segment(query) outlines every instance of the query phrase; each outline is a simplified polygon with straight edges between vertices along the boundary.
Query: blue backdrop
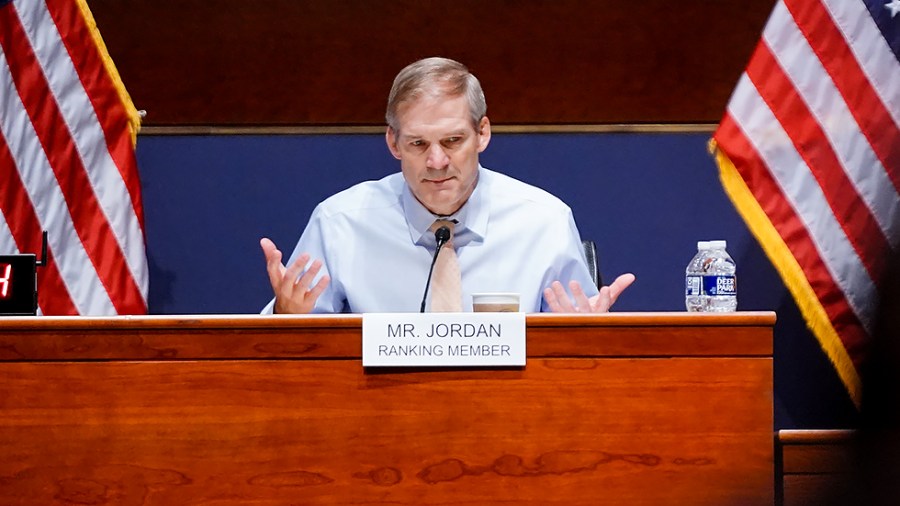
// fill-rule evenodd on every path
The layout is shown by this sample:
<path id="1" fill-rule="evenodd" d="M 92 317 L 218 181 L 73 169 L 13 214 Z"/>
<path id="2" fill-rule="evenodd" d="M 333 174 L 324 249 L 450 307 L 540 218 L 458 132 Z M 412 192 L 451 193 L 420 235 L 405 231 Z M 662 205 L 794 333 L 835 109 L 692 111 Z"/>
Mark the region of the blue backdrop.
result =
<path id="1" fill-rule="evenodd" d="M 696 251 L 697 240 L 725 239 L 737 265 L 739 310 L 773 310 L 779 314 L 775 332 L 776 428 L 836 428 L 852 426 L 856 412 L 816 340 L 807 330 L 788 291 L 722 190 L 715 165 L 706 149 L 709 134 L 494 134 L 481 164 L 550 191 L 571 205 L 582 236 L 597 241 L 602 274 L 607 281 L 624 272 L 635 272 L 638 281 L 616 302 L 617 311 L 684 311 L 684 267 Z M 266 235 L 289 255 L 314 206 L 324 198 L 359 181 L 378 178 L 400 169 L 388 152 L 382 134 L 334 135 L 140 136 L 137 152 L 142 180 L 150 274 L 150 311 L 155 314 L 256 313 L 272 297 L 258 240 Z"/>

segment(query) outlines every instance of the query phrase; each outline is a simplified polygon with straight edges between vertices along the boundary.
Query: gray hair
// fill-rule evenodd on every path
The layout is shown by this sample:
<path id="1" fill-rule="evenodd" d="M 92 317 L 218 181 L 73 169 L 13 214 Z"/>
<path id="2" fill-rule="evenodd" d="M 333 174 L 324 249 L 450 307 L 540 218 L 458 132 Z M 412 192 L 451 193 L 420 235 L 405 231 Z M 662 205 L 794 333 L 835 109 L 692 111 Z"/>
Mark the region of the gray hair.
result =
<path id="1" fill-rule="evenodd" d="M 414 101 L 426 95 L 455 97 L 462 95 L 466 96 L 473 126 L 477 131 L 480 121 L 486 114 L 487 107 L 484 95 L 479 81 L 463 64 L 447 58 L 431 57 L 414 62 L 399 72 L 394 81 L 389 96 L 385 118 L 388 125 L 395 133 L 399 131 L 398 111 L 403 104 Z"/>

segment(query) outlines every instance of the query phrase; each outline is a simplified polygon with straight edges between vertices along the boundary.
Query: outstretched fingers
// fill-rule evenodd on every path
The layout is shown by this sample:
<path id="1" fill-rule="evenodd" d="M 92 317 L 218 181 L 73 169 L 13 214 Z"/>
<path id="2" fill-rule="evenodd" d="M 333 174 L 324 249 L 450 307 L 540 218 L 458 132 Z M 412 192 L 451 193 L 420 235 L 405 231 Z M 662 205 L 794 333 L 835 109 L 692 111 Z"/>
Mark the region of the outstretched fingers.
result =
<path id="1" fill-rule="evenodd" d="M 550 286 L 544 290 L 544 297 L 551 311 L 558 313 L 570 313 L 589 312 L 592 307 L 591 303 L 579 283 L 575 281 L 569 282 L 569 287 L 572 293 L 572 297 L 570 297 L 562 283 L 558 281 L 554 281 Z"/>
<path id="2" fill-rule="evenodd" d="M 550 286 L 544 290 L 544 297 L 551 311 L 556 313 L 569 312 L 575 311 L 561 283 L 555 280 Z"/>
<path id="3" fill-rule="evenodd" d="M 616 301 L 623 291 L 631 285 L 636 279 L 635 275 L 631 273 L 626 273 L 617 277 L 609 287 L 610 306 Z"/>
<path id="4" fill-rule="evenodd" d="M 311 291 L 315 287 L 311 285 L 323 266 L 323 262 L 320 260 L 314 260 L 310 266 L 297 280 L 294 284 L 294 292 L 300 291 L 305 294 Z M 308 253 L 301 256 L 307 258 L 303 263 L 304 266 L 309 259 Z"/>
<path id="5" fill-rule="evenodd" d="M 271 240 L 263 238 L 260 243 L 266 259 L 266 267 L 275 298 L 274 313 L 308 313 L 312 311 L 318 298 L 326 290 L 331 278 L 326 274 L 313 284 L 323 266 L 323 262 L 317 259 L 310 264 L 311 256 L 306 253 L 301 254 L 296 260 L 286 267 L 281 263 L 283 255 Z"/>
<path id="6" fill-rule="evenodd" d="M 569 285 L 575 305 L 574 306 L 574 312 L 592 312 L 592 306 L 587 296 L 581 286 L 577 281 L 571 280 Z"/>
<path id="7" fill-rule="evenodd" d="M 604 313 L 608 312 L 612 304 L 610 293 L 610 288 L 607 286 L 603 286 L 599 288 L 599 293 L 593 297 L 591 308 L 593 313 Z"/>
<path id="8" fill-rule="evenodd" d="M 569 288 L 571 292 L 571 298 L 559 281 L 554 281 L 549 288 L 544 289 L 544 297 L 551 311 L 559 313 L 602 313 L 607 312 L 624 290 L 628 288 L 635 280 L 635 275 L 628 273 L 620 276 L 609 286 L 601 287 L 598 294 L 589 298 L 579 283 L 573 280 L 569 282 Z"/>
<path id="9" fill-rule="evenodd" d="M 287 268 L 279 284 L 279 287 L 276 293 L 279 297 L 288 298 L 293 298 L 295 292 L 302 281 L 301 273 L 305 270 L 310 258 L 310 254 L 303 253 Z M 304 293 L 309 282 L 302 286 Z M 307 276 L 308 272 L 303 274 L 303 278 Z"/>
<path id="10" fill-rule="evenodd" d="M 330 277 L 327 275 L 323 275 L 316 284 L 307 291 L 306 295 L 306 299 L 310 304 L 310 311 L 311 311 L 319 297 L 324 291 L 328 285 L 330 281 Z"/>
<path id="11" fill-rule="evenodd" d="M 277 292 L 277 288 L 280 284 L 285 274 L 285 268 L 282 264 L 282 254 L 271 240 L 267 238 L 263 238 L 259 241 L 266 260 L 266 267 L 272 289 Z"/>
<path id="12" fill-rule="evenodd" d="M 304 253 L 298 257 L 296 261 L 291 264 L 286 271 L 281 284 L 276 292 L 275 310 L 279 313 L 294 313 L 303 314 L 310 313 L 314 308 L 319 296 L 323 293 L 330 281 L 329 276 L 323 275 L 314 285 L 313 282 L 323 266 L 322 260 L 316 260 L 307 268 L 310 258 L 309 254 Z"/>

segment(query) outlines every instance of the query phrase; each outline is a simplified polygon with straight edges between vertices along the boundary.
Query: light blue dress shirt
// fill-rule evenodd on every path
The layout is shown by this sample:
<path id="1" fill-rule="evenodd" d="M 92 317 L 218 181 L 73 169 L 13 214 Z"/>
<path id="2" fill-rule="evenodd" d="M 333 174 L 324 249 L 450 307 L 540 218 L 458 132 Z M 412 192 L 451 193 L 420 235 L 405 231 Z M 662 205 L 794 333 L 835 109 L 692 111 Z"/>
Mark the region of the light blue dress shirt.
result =
<path id="1" fill-rule="evenodd" d="M 436 244 L 434 234 L 428 230 L 436 219 L 413 195 L 399 171 L 380 180 L 360 183 L 325 200 L 316 207 L 287 264 L 304 252 L 322 261 L 331 281 L 314 308 L 314 313 L 418 312 Z M 458 255 L 462 279 L 463 311 L 472 311 L 471 294 L 483 292 L 514 292 L 520 294 L 520 310 L 526 312 L 550 311 L 541 292 L 554 281 L 578 280 L 589 297 L 598 293 L 587 268 L 580 237 L 569 207 L 548 192 L 480 166 L 477 184 L 466 204 L 449 219 L 458 219 L 453 240 Z M 274 299 L 261 312 L 272 313 Z"/>

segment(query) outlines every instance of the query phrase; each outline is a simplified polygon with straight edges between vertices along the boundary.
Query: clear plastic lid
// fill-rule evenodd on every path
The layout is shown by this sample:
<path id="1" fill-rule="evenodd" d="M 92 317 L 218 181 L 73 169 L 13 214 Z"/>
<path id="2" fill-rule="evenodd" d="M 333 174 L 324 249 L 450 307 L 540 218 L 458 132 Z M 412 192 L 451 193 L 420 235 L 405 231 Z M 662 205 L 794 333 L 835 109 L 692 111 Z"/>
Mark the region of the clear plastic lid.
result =
<path id="1" fill-rule="evenodd" d="M 713 241 L 709 241 L 710 247 L 710 249 L 719 249 L 724 250 L 727 246 L 727 242 L 724 240 L 715 240 Z"/>
<path id="2" fill-rule="evenodd" d="M 710 249 L 710 241 L 698 241 L 697 244 L 697 250 L 700 251 Z"/>

